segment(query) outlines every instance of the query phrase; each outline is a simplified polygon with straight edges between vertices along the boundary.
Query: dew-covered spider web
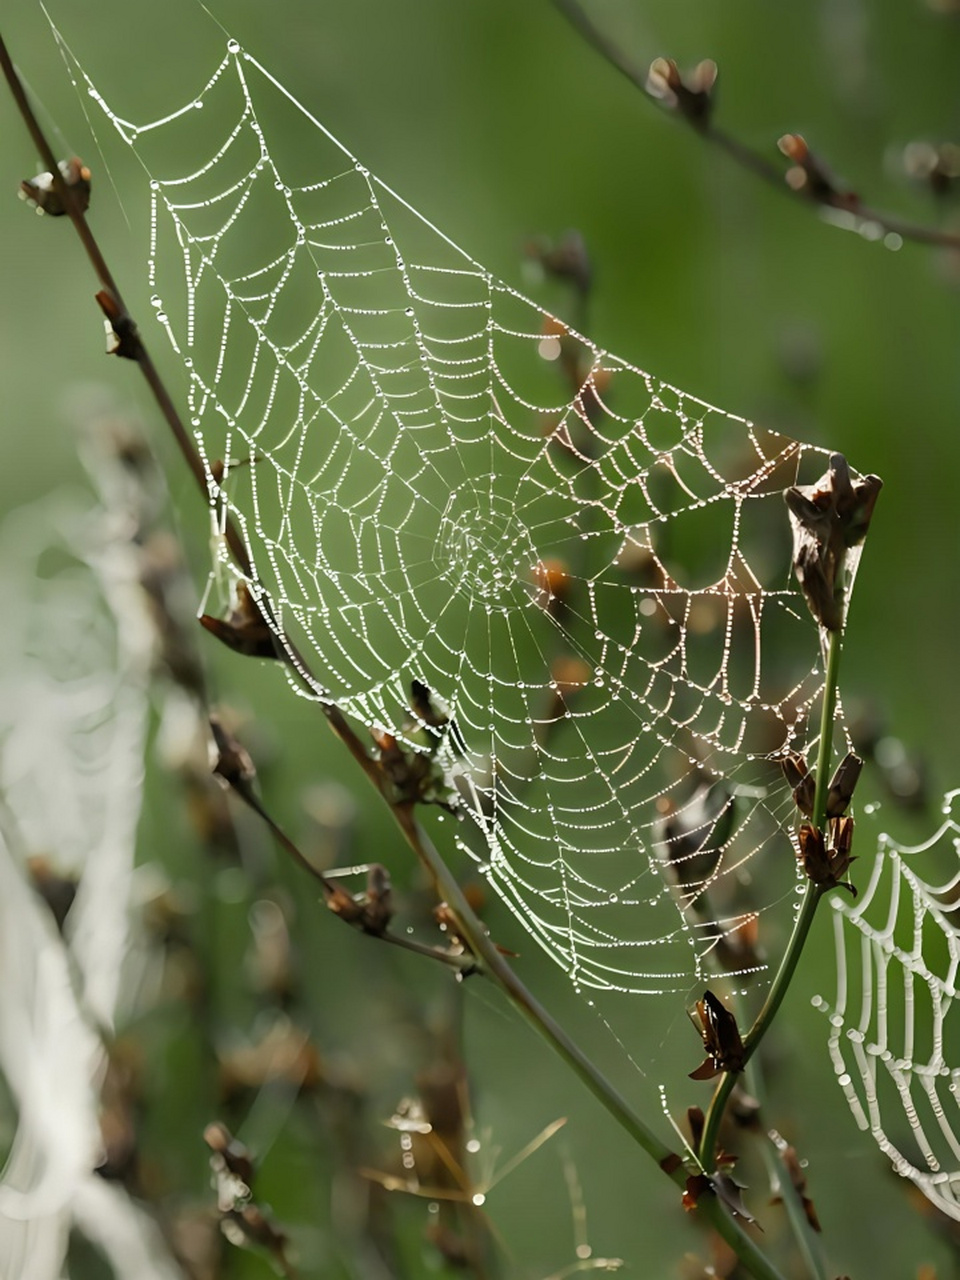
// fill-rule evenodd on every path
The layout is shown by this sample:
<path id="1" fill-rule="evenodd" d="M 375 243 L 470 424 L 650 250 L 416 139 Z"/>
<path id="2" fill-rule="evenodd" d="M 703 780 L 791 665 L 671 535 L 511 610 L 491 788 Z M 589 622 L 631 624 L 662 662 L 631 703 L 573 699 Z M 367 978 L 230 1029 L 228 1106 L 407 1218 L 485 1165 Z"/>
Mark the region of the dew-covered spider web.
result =
<path id="1" fill-rule="evenodd" d="M 837 1077 L 858 1126 L 872 1135 L 899 1175 L 911 1179 L 940 1210 L 960 1220 L 960 1022 L 953 1008 L 960 995 L 960 819 L 956 812 L 960 791 L 946 796 L 943 824 L 927 842 L 911 847 L 881 833 L 870 881 L 855 904 L 833 897 L 838 984 L 833 1004 L 818 996 L 814 1003 L 830 1017 L 829 1049 Z"/>
<path id="2" fill-rule="evenodd" d="M 735 974 L 764 969 L 758 914 L 778 902 L 788 926 L 798 884 L 786 828 L 793 814 L 775 759 L 784 749 L 807 750 L 822 680 L 820 639 L 790 576 L 789 530 L 782 489 L 825 471 L 825 453 L 722 412 L 595 346 L 489 273 L 359 162 L 234 40 L 210 76 L 163 117 L 135 123 L 112 109 L 75 62 L 74 75 L 139 159 L 150 183 L 149 275 L 156 313 L 187 373 L 190 422 L 208 469 L 210 502 L 219 529 L 228 512 L 243 531 L 253 568 L 246 587 L 273 621 L 296 690 L 335 703 L 364 725 L 398 734 L 412 751 L 432 751 L 456 813 L 455 836 L 520 922 L 580 987 L 650 993 L 688 990 L 717 959 Z M 429 706 L 410 694 L 415 684 L 431 691 Z M 219 577 L 238 575 L 222 553 Z"/>

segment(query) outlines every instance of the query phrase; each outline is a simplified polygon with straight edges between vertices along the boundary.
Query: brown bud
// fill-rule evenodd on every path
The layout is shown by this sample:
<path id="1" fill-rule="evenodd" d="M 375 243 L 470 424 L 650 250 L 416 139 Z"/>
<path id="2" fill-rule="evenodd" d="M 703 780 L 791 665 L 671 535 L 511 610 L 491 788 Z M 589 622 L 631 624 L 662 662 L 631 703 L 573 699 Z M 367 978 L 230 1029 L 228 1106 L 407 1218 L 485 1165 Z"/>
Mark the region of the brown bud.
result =
<path id="1" fill-rule="evenodd" d="M 808 823 L 802 825 L 797 834 L 799 851 L 798 857 L 808 878 L 815 884 L 824 889 L 843 887 L 849 890 L 854 897 L 857 893 L 856 888 L 843 878 L 854 858 L 851 854 L 854 821 L 848 817 L 840 817 L 831 820 L 829 826 L 829 843 L 821 830 Z"/>
<path id="2" fill-rule="evenodd" d="M 19 192 L 21 198 L 34 205 L 37 213 L 57 217 L 67 215 L 68 209 L 59 191 L 53 173 L 43 172 L 33 179 L 21 181 Z M 91 187 L 91 170 L 77 157 L 58 162 L 59 175 L 64 185 L 69 188 L 79 213 L 83 213 L 89 208 Z"/>
<path id="3" fill-rule="evenodd" d="M 245 582 L 240 579 L 235 586 L 235 603 L 226 619 L 219 619 L 204 613 L 199 619 L 202 626 L 228 647 L 241 654 L 259 658 L 284 659 L 276 637 Z"/>
<path id="4" fill-rule="evenodd" d="M 137 328 L 131 317 L 122 310 L 113 293 L 104 289 L 95 294 L 95 298 L 105 317 L 104 325 L 107 337 L 106 348 L 108 354 L 137 361 L 144 352 Z"/>
<path id="5" fill-rule="evenodd" d="M 226 730 L 219 718 L 211 714 L 209 722 L 217 753 L 216 761 L 213 766 L 213 772 L 227 786 L 238 793 L 243 799 L 259 808 L 253 792 L 253 785 L 256 779 L 256 770 L 250 755 L 237 739 Z"/>
<path id="6" fill-rule="evenodd" d="M 859 203 L 856 194 L 848 189 L 833 175 L 824 162 L 811 152 L 804 138 L 798 134 L 785 134 L 778 141 L 778 148 L 792 163 L 785 176 L 786 183 L 795 191 L 804 193 L 817 202 L 845 209 L 854 209 Z"/>
<path id="7" fill-rule="evenodd" d="M 799 753 L 790 752 L 781 758 L 781 767 L 788 785 L 791 787 L 795 804 L 802 814 L 808 818 L 812 817 L 815 794 L 815 779 L 808 769 L 805 758 Z"/>
<path id="8" fill-rule="evenodd" d="M 675 110 L 696 128 L 703 130 L 708 126 L 714 103 L 714 90 L 718 72 L 717 64 L 710 59 L 702 61 L 688 73 L 682 75 L 674 60 L 661 57 L 654 60 L 649 69 L 646 86 L 647 92 L 670 109 Z"/>
<path id="9" fill-rule="evenodd" d="M 906 146 L 903 156 L 904 170 L 912 180 L 927 185 L 937 196 L 947 194 L 960 179 L 960 145 L 947 142 L 938 146 L 922 141 L 913 141 Z"/>
<path id="10" fill-rule="evenodd" d="M 707 1080 L 723 1072 L 741 1072 L 745 1066 L 744 1048 L 735 1017 L 708 988 L 701 1000 L 697 1002 L 696 1009 L 700 1024 L 701 1035 L 708 1057 L 695 1071 L 690 1073 L 690 1079 Z"/>
<path id="11" fill-rule="evenodd" d="M 863 766 L 863 760 L 854 753 L 850 751 L 839 764 L 830 783 L 826 807 L 826 816 L 831 819 L 841 817 L 848 808 Z"/>

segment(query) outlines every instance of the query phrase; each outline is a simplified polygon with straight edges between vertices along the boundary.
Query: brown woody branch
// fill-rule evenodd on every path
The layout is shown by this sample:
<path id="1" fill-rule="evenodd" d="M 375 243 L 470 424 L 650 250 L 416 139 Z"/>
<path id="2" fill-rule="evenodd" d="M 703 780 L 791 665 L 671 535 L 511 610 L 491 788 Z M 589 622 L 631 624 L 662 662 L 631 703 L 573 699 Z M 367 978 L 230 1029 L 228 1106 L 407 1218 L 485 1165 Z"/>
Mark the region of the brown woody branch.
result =
<path id="1" fill-rule="evenodd" d="M 53 187 L 65 211 L 70 218 L 101 286 L 96 298 L 112 329 L 117 341 L 115 352 L 137 363 L 163 416 L 171 430 L 182 455 L 205 499 L 209 496 L 207 477 L 202 460 L 145 346 L 134 321 L 127 309 L 119 289 L 87 221 L 82 204 L 72 186 L 66 182 L 48 141 L 33 111 L 4 41 L 0 35 L 0 65 L 12 95 L 42 161 L 52 177 Z M 250 575 L 251 565 L 246 547 L 234 522 L 228 518 L 225 534 L 228 547 L 242 573 Z"/>
<path id="2" fill-rule="evenodd" d="M 578 0 L 551 0 L 552 4 L 570 23 L 580 36 L 616 70 L 658 107 L 687 122 L 698 134 L 724 151 L 742 168 L 752 173 L 786 196 L 814 207 L 833 210 L 847 218 L 851 227 L 858 230 L 871 225 L 907 241 L 951 249 L 960 249 L 960 233 L 918 224 L 869 206 L 855 194 L 835 184 L 824 167 L 816 161 L 798 135 L 786 135 L 779 146 L 790 159 L 789 140 L 795 139 L 802 145 L 808 165 L 804 164 L 810 180 L 796 184 L 780 165 L 716 125 L 708 110 L 691 109 L 693 95 L 684 96 L 682 82 L 677 83 L 678 94 L 672 98 L 651 91 L 651 72 L 628 56 L 622 48 L 595 23 Z"/>

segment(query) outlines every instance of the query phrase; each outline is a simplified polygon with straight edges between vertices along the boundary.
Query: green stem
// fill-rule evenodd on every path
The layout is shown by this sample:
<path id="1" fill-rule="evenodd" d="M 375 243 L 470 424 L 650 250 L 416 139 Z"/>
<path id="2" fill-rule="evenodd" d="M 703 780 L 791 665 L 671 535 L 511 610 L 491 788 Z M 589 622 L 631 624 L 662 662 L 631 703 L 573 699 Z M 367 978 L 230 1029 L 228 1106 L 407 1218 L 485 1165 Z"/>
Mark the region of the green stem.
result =
<path id="1" fill-rule="evenodd" d="M 671 1151 L 648 1126 L 519 979 L 468 904 L 457 881 L 434 846 L 416 822 L 409 807 L 393 806 L 393 812 L 406 838 L 456 918 L 464 941 L 482 965 L 482 972 L 495 981 L 533 1028 L 543 1037 L 627 1133 L 666 1173 L 678 1187 L 685 1189 L 688 1172 Z M 728 1244 L 754 1280 L 782 1280 L 782 1276 L 714 1196 L 708 1193 L 698 1202 L 698 1211 Z"/>
<path id="2" fill-rule="evenodd" d="M 760 1136 L 762 1157 L 771 1181 L 771 1189 L 777 1188 L 799 1251 L 812 1280 L 828 1280 L 820 1239 L 814 1232 L 807 1217 L 800 1195 L 794 1185 L 780 1150 L 768 1133 L 764 1132 Z M 765 1105 L 765 1087 L 758 1057 L 753 1059 L 744 1072 L 749 1090 L 760 1103 L 762 1115 Z"/>
<path id="3" fill-rule="evenodd" d="M 820 900 L 826 888 L 808 879 L 801 904 L 788 945 L 766 999 L 752 1027 L 744 1038 L 744 1064 L 748 1061 L 761 1042 L 778 1011 L 795 973 Z M 821 829 L 824 825 L 829 787 L 834 725 L 837 705 L 839 666 L 842 647 L 842 632 L 830 632 L 828 647 L 813 809 L 813 824 Z M 703 1168 L 708 1171 L 712 1170 L 720 1125 L 728 1099 L 737 1081 L 737 1073 L 726 1072 L 721 1078 L 708 1109 L 698 1155 Z"/>

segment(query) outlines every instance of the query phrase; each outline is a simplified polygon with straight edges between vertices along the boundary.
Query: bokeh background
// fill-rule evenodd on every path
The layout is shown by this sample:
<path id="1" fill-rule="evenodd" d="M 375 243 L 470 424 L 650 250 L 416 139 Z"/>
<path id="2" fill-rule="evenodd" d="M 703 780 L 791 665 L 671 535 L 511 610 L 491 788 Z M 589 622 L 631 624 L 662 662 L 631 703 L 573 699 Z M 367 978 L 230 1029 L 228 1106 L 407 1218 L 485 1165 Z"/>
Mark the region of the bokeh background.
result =
<path id="1" fill-rule="evenodd" d="M 596 268 L 589 334 L 598 343 L 709 402 L 843 454 L 886 482 L 855 593 L 842 682 L 848 710 L 918 766 L 898 804 L 878 768 L 869 781 L 885 824 L 908 840 L 933 831 L 943 790 L 957 784 L 957 518 L 960 255 L 907 242 L 896 252 L 840 229 L 743 172 L 615 75 L 544 0 L 432 0 L 262 4 L 212 0 L 207 9 L 373 170 L 493 272 L 527 290 L 523 250 L 533 237 L 580 231 Z M 140 1186 L 173 1217 L 212 1203 L 202 1126 L 219 1114 L 263 1157 L 256 1190 L 295 1240 L 305 1275 L 378 1275 L 343 1243 L 357 1194 L 341 1186 L 351 1141 L 363 1146 L 356 1162 L 386 1169 L 399 1150 L 399 1134 L 380 1126 L 457 1039 L 469 1074 L 481 1166 L 499 1148 L 501 1164 L 558 1117 L 567 1125 L 489 1194 L 485 1206 L 504 1251 L 503 1275 L 547 1277 L 576 1262 L 577 1228 L 567 1175 L 577 1171 L 595 1254 L 623 1258 L 637 1276 L 676 1275 L 685 1252 L 708 1254 L 669 1186 L 490 988 L 472 982 L 453 992 L 443 974 L 337 928 L 260 832 L 241 823 L 245 848 L 289 918 L 296 978 L 282 1013 L 308 1032 L 319 1062 L 312 1092 L 269 1078 L 224 1091 L 223 1045 L 252 1042 L 280 1017 L 250 985 L 250 887 L 200 847 L 177 781 L 163 769 L 151 741 L 137 855 L 180 890 L 181 927 L 205 988 L 202 1002 L 159 990 L 152 1010 L 140 1016 Z M 798 131 L 867 202 L 923 223 L 958 226 L 960 203 L 908 178 L 902 158 L 909 142 L 959 140 L 960 15 L 947 4 L 852 0 L 786 8 L 748 0 L 734 10 L 697 2 L 594 0 L 588 10 L 640 65 L 663 53 L 685 66 L 709 56 L 719 63 L 718 118 L 730 131 L 774 157 L 779 135 Z M 37 169 L 34 151 L 7 98 L 0 96 L 5 199 L 0 200 L 3 273 L 0 349 L 5 424 L 0 503 L 3 513 L 65 487 L 90 487 L 77 455 L 85 422 L 108 415 L 141 422 L 168 473 L 170 524 L 186 543 L 197 599 L 206 582 L 206 520 L 132 367 L 105 359 L 93 278 L 67 225 L 31 216 L 15 187 Z M 798 1144 L 823 1224 L 831 1275 L 955 1275 L 949 1235 L 918 1210 L 869 1138 L 857 1131 L 833 1077 L 812 995 L 833 996 L 833 944 L 823 920 L 783 1012 L 767 1065 L 771 1096 L 766 1121 Z M 344 862 L 385 861 L 415 903 L 416 877 L 356 768 L 276 672 L 216 651 L 204 645 L 213 690 L 245 723 L 275 815 L 307 843 L 334 842 Z M 195 2 L 79 5 L 62 0 L 50 12 L 83 65 L 115 100 L 158 112 L 178 103 L 219 53 L 224 34 Z M 129 195 L 121 168 L 108 177 L 39 6 L 22 3 L 4 18 L 3 33 L 62 155 L 80 154 L 95 172 L 91 216 L 135 316 L 151 315 L 144 271 L 146 206 Z M 498 941 L 520 951 L 523 976 L 630 1093 L 649 1106 L 640 1005 L 628 1055 L 494 902 L 485 916 Z M 422 1241 L 428 1203 L 395 1196 L 384 1213 L 400 1276 L 447 1275 L 440 1252 Z M 262 1259 L 232 1250 L 209 1275 L 267 1275 Z M 81 1280 L 110 1273 L 78 1242 L 71 1274 Z M 330 1141 L 347 1108 L 338 1088 L 362 1114 L 339 1149 Z M 181 377 L 145 319 L 146 337 L 177 390 Z M 703 1103 L 704 1086 L 684 1086 L 679 1065 L 671 1096 Z"/>

